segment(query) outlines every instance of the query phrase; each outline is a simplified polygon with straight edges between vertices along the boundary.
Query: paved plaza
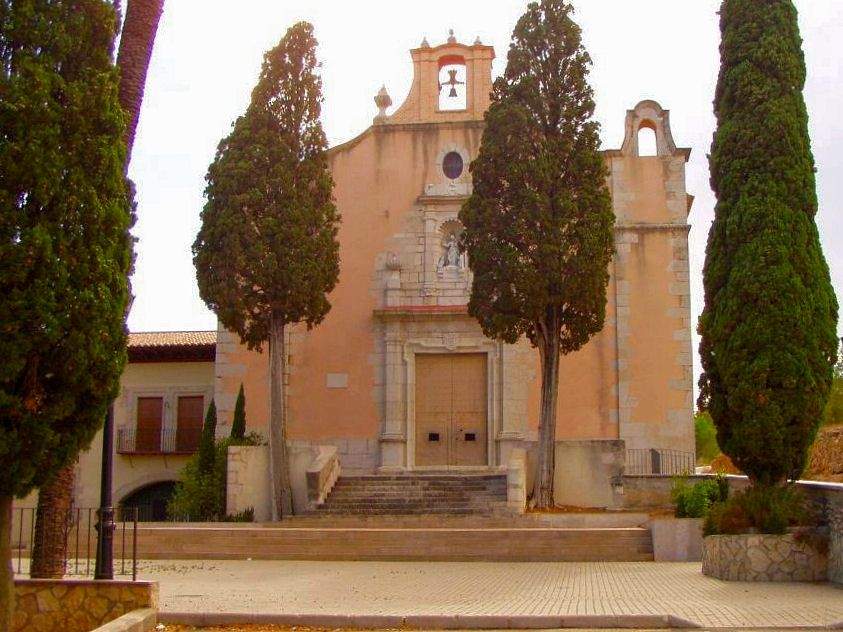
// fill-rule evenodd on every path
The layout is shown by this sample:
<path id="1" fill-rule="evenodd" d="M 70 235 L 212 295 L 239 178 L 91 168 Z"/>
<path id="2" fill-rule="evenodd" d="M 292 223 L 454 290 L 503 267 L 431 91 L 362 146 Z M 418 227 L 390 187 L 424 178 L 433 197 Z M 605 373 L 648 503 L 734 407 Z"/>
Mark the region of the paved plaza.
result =
<path id="1" fill-rule="evenodd" d="M 161 612 L 221 613 L 377 615 L 551 616 L 564 615 L 672 615 L 704 627 L 759 628 L 828 627 L 843 622 L 843 587 L 829 584 L 758 584 L 724 582 L 701 575 L 699 563 L 460 563 L 246 561 L 178 561 L 170 562 L 140 562 L 139 578 L 160 582 Z"/>

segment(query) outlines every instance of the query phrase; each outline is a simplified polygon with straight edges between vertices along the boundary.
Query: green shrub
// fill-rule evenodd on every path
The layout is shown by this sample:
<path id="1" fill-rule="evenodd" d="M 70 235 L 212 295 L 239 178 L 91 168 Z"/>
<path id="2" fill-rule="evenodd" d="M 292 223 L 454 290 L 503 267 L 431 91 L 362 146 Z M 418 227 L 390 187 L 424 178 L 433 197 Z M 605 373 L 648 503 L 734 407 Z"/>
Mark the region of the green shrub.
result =
<path id="1" fill-rule="evenodd" d="M 217 417 L 215 401 L 212 399 L 206 413 L 198 451 L 198 469 L 204 475 L 208 475 L 213 471 L 215 462 L 215 444 Z"/>
<path id="2" fill-rule="evenodd" d="M 713 504 L 724 501 L 728 498 L 728 480 L 722 476 L 715 477 L 717 478 L 702 480 L 689 487 L 686 479 L 682 478 L 674 480 L 671 496 L 676 507 L 675 514 L 677 518 L 705 518 Z"/>
<path id="3" fill-rule="evenodd" d="M 231 430 L 230 435 L 232 439 L 243 439 L 245 436 L 246 421 L 245 416 L 245 397 L 243 384 L 241 383 L 235 405 Z"/>
<path id="4" fill-rule="evenodd" d="M 706 519 L 704 530 L 705 535 L 754 533 L 775 534 L 784 534 L 791 527 L 816 525 L 816 517 L 808 508 L 801 492 L 793 486 L 762 486 L 756 485 L 732 496 L 725 501 L 715 503 L 711 508 Z"/>
<path id="5" fill-rule="evenodd" d="M 221 521 L 228 522 L 254 522 L 254 508 L 250 507 L 239 513 L 234 514 L 230 514 L 224 517 Z"/>
<path id="6" fill-rule="evenodd" d="M 706 411 L 701 411 L 696 413 L 695 418 L 695 438 L 697 462 L 701 465 L 708 465 L 722 453 L 717 442 L 717 437 L 716 428 L 710 414 Z"/>
<path id="7" fill-rule="evenodd" d="M 831 389 L 824 413 L 823 418 L 823 424 L 829 426 L 843 424 L 843 353 L 840 353 L 837 365 L 835 366 L 834 377 Z"/>
<path id="8" fill-rule="evenodd" d="M 204 473 L 199 465 L 202 459 L 200 453 L 193 455 L 182 470 L 173 496 L 168 504 L 168 514 L 170 519 L 180 521 L 217 521 L 226 519 L 226 487 L 227 447 L 234 445 L 264 445 L 263 437 L 255 433 L 250 433 L 242 439 L 236 440 L 228 438 L 217 441 L 214 447 L 213 469 Z M 249 521 L 244 519 L 235 521 Z"/>

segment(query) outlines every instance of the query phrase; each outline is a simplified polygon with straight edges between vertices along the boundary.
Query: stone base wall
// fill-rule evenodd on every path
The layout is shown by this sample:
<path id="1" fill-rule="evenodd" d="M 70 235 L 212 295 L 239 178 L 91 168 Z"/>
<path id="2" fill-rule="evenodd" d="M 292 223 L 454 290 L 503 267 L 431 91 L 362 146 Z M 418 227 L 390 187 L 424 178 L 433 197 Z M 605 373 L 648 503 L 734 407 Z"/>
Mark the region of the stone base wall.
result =
<path id="1" fill-rule="evenodd" d="M 36 580 L 22 579 L 15 581 L 16 598 L 12 632 L 50 632 L 54 630 L 65 632 L 88 632 L 136 609 L 147 608 L 158 609 L 158 584 L 153 582 L 105 581 L 82 580 Z"/>
<path id="2" fill-rule="evenodd" d="M 625 460 L 625 441 L 613 440 L 580 440 L 578 441 L 556 441 L 555 450 L 554 499 L 557 505 L 564 506 L 607 508 L 619 508 L 623 506 L 622 477 Z"/>
<path id="3" fill-rule="evenodd" d="M 826 580 L 828 572 L 828 544 L 822 535 L 812 532 L 783 535 L 720 535 L 704 537 L 702 561 L 702 570 L 705 575 L 728 581 L 779 582 L 809 582 Z"/>

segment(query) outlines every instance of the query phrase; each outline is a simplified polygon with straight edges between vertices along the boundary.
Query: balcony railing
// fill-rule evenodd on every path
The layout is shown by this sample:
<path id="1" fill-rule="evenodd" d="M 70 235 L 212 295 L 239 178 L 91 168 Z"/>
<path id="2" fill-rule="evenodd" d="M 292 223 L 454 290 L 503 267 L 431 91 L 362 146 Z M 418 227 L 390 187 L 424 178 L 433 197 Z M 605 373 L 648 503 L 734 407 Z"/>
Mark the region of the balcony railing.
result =
<path id="1" fill-rule="evenodd" d="M 117 434 L 117 452 L 121 454 L 191 454 L 197 452 L 201 435 L 201 429 L 187 428 L 170 428 L 161 430 L 153 429 L 140 429 L 132 427 L 120 427 Z"/>
<path id="2" fill-rule="evenodd" d="M 663 475 L 674 476 L 686 474 L 693 474 L 695 470 L 695 457 L 693 453 L 674 450 L 660 449 L 628 449 L 626 453 L 626 461 L 625 474 L 630 475 Z"/>

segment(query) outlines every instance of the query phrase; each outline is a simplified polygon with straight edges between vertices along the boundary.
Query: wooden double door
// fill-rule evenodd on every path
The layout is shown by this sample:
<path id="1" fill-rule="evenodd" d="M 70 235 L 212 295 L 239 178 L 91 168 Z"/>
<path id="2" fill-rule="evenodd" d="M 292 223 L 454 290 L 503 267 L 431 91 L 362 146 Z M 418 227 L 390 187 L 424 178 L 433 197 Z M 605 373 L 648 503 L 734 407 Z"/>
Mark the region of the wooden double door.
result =
<path id="1" fill-rule="evenodd" d="M 415 464 L 422 467 L 483 466 L 488 465 L 487 444 L 487 354 L 417 354 L 415 360 Z"/>

